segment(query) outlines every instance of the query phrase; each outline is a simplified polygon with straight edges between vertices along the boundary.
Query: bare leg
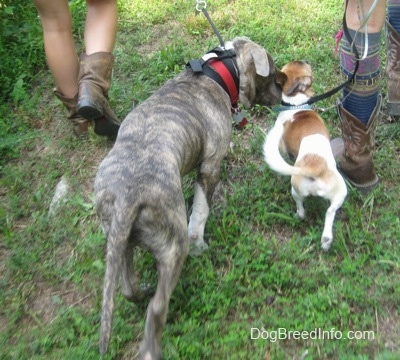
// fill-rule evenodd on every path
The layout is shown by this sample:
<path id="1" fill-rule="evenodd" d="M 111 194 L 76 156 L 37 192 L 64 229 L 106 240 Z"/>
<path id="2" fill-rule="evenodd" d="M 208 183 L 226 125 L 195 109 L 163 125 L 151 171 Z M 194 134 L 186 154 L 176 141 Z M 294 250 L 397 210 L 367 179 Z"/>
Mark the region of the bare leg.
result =
<path id="1" fill-rule="evenodd" d="M 86 52 L 87 56 L 97 52 L 107 52 L 111 53 L 113 51 L 116 39 L 117 29 L 117 0 L 87 0 L 88 10 L 86 20 L 84 37 L 85 41 Z"/>
<path id="2" fill-rule="evenodd" d="M 72 21 L 67 0 L 33 0 L 36 6 L 42 23 L 45 51 L 48 64 L 54 78 L 58 90 L 67 98 L 72 98 L 78 93 L 78 78 L 79 66 L 78 59 L 72 36 Z"/>
<path id="3" fill-rule="evenodd" d="M 363 0 L 362 2 L 358 0 L 349 0 L 346 16 L 346 20 L 348 28 L 354 30 L 358 30 L 364 21 L 364 15 L 366 15 L 370 9 L 374 1 L 375 0 Z M 368 32 L 373 33 L 380 32 L 382 29 L 385 21 L 386 7 L 386 0 L 379 0 L 371 16 L 368 21 Z M 365 27 L 359 31 L 365 32 Z M 360 4 L 364 4 L 362 8 Z"/>

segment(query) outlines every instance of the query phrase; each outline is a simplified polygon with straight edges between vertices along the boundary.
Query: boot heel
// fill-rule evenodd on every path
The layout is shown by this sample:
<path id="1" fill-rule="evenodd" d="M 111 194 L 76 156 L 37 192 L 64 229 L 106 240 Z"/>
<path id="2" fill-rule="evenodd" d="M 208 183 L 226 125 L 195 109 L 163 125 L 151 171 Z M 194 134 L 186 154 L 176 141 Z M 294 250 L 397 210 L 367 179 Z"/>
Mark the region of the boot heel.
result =
<path id="1" fill-rule="evenodd" d="M 95 119 L 99 118 L 103 116 L 103 112 L 101 107 L 96 107 L 93 103 L 88 100 L 90 99 L 80 99 L 77 106 L 77 110 L 80 115 L 85 118 L 90 119 Z"/>

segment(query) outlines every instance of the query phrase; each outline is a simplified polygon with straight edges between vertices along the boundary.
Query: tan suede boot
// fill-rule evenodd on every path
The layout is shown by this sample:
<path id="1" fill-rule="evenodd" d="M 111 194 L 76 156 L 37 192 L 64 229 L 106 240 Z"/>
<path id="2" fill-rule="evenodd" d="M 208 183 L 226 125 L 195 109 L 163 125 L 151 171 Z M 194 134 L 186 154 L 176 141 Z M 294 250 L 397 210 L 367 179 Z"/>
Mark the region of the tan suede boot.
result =
<path id="1" fill-rule="evenodd" d="M 94 119 L 94 132 L 99 135 L 112 136 L 116 136 L 119 130 L 120 122 L 109 106 L 108 97 L 108 92 L 111 82 L 112 69 L 114 62 L 114 58 L 111 53 L 99 52 L 90 55 L 82 54 L 80 56 L 79 88 L 78 109 L 79 114 L 88 119 Z"/>
<path id="2" fill-rule="evenodd" d="M 374 131 L 379 118 L 379 114 L 381 106 L 382 98 L 380 94 L 373 112 L 366 126 L 364 124 L 340 105 L 338 105 L 338 111 L 342 126 L 342 136 L 343 140 L 338 138 L 332 140 L 331 143 L 333 153 L 338 162 L 339 167 L 344 176 L 363 193 L 367 193 L 373 189 L 378 184 L 379 180 L 375 172 L 373 161 L 374 142 L 375 136 Z"/>
<path id="3" fill-rule="evenodd" d="M 54 89 L 54 93 L 59 100 L 61 101 L 68 112 L 67 118 L 72 122 L 73 126 L 73 131 L 75 135 L 79 137 L 83 137 L 87 136 L 88 128 L 90 124 L 90 120 L 88 120 L 79 115 L 77 111 L 77 107 L 78 95 L 72 98 L 68 98 L 66 97 L 56 89 Z"/>
<path id="4" fill-rule="evenodd" d="M 387 111 L 389 115 L 396 116 L 400 116 L 400 34 L 396 32 L 396 31 L 389 22 L 390 21 L 386 20 L 386 32 L 387 54 L 387 59 L 386 66 L 385 70 L 388 78 L 387 85 Z"/>

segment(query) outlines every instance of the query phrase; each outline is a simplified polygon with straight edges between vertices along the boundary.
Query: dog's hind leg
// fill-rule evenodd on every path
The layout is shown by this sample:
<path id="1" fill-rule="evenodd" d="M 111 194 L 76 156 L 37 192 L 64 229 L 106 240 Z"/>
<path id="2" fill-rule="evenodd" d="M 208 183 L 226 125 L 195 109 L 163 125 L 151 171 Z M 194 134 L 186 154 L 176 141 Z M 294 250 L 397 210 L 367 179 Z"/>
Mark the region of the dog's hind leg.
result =
<path id="1" fill-rule="evenodd" d="M 299 218 L 304 219 L 305 215 L 305 210 L 303 204 L 303 198 L 296 190 L 292 185 L 291 192 L 292 196 L 296 203 L 297 209 L 296 214 Z"/>
<path id="2" fill-rule="evenodd" d="M 155 295 L 151 300 L 147 309 L 147 315 L 143 339 L 140 345 L 139 351 L 140 355 L 140 359 L 153 360 L 161 359 L 162 355 L 161 350 L 161 339 L 164 326 L 166 322 L 169 304 L 172 293 L 178 281 L 182 268 L 184 262 L 187 256 L 189 250 L 187 234 L 187 227 L 185 226 L 175 239 L 170 239 L 172 247 L 168 248 L 163 247 L 163 251 L 158 252 L 157 258 L 158 278 L 158 283 Z"/>
<path id="3" fill-rule="evenodd" d="M 121 277 L 121 290 L 123 295 L 128 301 L 137 302 L 141 301 L 146 297 L 154 294 L 154 290 L 149 286 L 145 285 L 141 286 L 139 283 L 139 278 L 135 274 L 133 264 L 133 246 L 129 243 L 125 252 L 122 260 Z"/>
<path id="4" fill-rule="evenodd" d="M 341 207 L 344 201 L 347 192 L 343 195 L 341 194 L 331 201 L 331 204 L 326 213 L 324 226 L 323 233 L 321 239 L 321 246 L 324 251 L 328 251 L 333 241 L 333 225 L 337 210 Z"/>
<path id="5" fill-rule="evenodd" d="M 323 233 L 321 239 L 321 245 L 323 250 L 325 251 L 329 250 L 330 247 L 333 241 L 333 226 L 335 215 L 336 215 L 337 207 L 331 205 L 328 209 L 326 213 L 324 226 Z"/>

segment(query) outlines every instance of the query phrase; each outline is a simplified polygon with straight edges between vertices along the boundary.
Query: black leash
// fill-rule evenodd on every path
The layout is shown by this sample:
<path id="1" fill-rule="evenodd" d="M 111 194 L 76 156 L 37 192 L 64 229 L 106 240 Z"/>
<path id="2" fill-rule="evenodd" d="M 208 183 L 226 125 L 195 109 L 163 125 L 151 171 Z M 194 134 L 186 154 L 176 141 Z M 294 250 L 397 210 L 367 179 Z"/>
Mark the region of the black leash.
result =
<path id="1" fill-rule="evenodd" d="M 349 32 L 346 21 L 346 17 L 348 2 L 348 0 L 346 0 L 346 4 L 342 22 L 343 24 L 343 31 L 345 35 L 352 45 L 356 60 L 355 67 L 353 73 L 350 78 L 343 83 L 331 90 L 323 94 L 311 98 L 305 103 L 309 105 L 327 98 L 331 96 L 340 90 L 344 88 L 347 84 L 351 83 L 354 79 L 357 71 L 359 67 L 359 54 L 356 47 L 355 43 L 352 38 Z"/>
<path id="2" fill-rule="evenodd" d="M 346 4 L 342 22 L 343 26 L 343 31 L 348 40 L 351 42 L 353 50 L 356 60 L 355 67 L 352 75 L 344 82 L 338 86 L 320 95 L 315 96 L 309 99 L 304 105 L 310 105 L 327 98 L 344 88 L 347 84 L 351 83 L 354 79 L 359 67 L 359 54 L 351 36 L 346 22 L 346 18 L 348 3 L 349 0 L 346 0 Z M 202 11 L 212 28 L 219 41 L 222 48 L 224 48 L 224 42 L 217 28 L 213 22 L 206 9 L 206 5 L 207 5 L 205 0 L 196 0 L 197 3 L 196 8 L 197 11 Z"/>
<path id="3" fill-rule="evenodd" d="M 205 16 L 213 29 L 220 43 L 221 47 L 224 47 L 224 42 L 217 28 L 213 22 L 206 9 L 206 2 L 203 0 L 195 0 L 197 1 L 196 10 L 198 11 L 202 11 Z"/>

